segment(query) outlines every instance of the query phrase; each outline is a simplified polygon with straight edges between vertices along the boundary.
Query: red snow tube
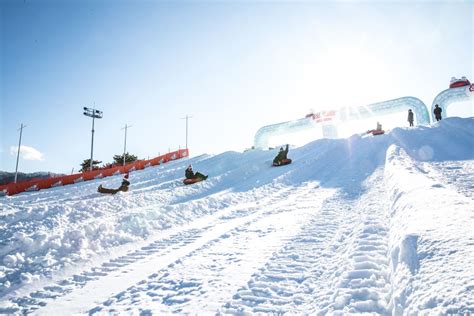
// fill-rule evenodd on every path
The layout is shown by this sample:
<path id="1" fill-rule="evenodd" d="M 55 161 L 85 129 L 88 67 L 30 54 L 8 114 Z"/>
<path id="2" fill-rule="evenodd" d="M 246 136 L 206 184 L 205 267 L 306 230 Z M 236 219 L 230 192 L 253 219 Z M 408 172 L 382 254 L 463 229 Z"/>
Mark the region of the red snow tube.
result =
<path id="1" fill-rule="evenodd" d="M 449 87 L 452 88 L 462 87 L 465 86 L 470 85 L 470 84 L 469 80 L 465 79 L 459 79 L 455 81 L 456 82 L 451 83 Z"/>
<path id="2" fill-rule="evenodd" d="M 368 133 L 366 134 L 371 134 L 375 136 L 377 135 L 381 135 L 385 133 L 385 131 L 383 130 L 370 130 L 366 132 Z"/>
<path id="3" fill-rule="evenodd" d="M 115 194 L 119 192 L 119 191 L 126 192 L 128 191 L 128 186 L 121 186 L 117 189 L 113 189 L 103 188 L 102 185 L 99 185 L 98 190 L 99 193 L 110 194 Z"/>
<path id="4" fill-rule="evenodd" d="M 183 182 L 186 186 L 187 185 L 199 182 L 204 180 L 206 179 L 200 178 L 194 178 L 192 179 L 184 179 Z"/>
<path id="5" fill-rule="evenodd" d="M 376 136 L 377 135 L 381 135 L 385 133 L 385 131 L 383 130 L 373 130 L 372 133 L 372 135 Z"/>
<path id="6" fill-rule="evenodd" d="M 277 163 L 273 163 L 273 166 L 281 166 L 286 165 L 291 163 L 293 161 L 290 159 L 283 159 L 279 164 Z"/>

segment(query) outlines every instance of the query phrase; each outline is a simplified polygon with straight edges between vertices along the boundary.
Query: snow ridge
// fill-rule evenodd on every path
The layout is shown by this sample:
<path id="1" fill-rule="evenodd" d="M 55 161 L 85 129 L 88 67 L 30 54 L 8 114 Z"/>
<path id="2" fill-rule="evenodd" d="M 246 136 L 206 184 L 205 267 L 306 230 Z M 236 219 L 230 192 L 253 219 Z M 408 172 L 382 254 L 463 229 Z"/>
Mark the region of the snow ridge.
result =
<path id="1" fill-rule="evenodd" d="M 393 291 L 391 302 L 391 307 L 395 316 L 409 313 L 468 314 L 474 312 L 474 292 L 474 271 L 468 267 L 474 266 L 472 254 L 474 250 L 474 238 L 472 232 L 472 225 L 474 219 L 472 198 L 459 193 L 454 186 L 445 186 L 441 177 L 435 181 L 437 174 L 430 174 L 422 168 L 423 165 L 409 157 L 404 149 L 394 145 L 390 147 L 387 156 L 386 176 L 389 185 L 388 190 L 391 197 L 391 234 L 389 242 Z"/>

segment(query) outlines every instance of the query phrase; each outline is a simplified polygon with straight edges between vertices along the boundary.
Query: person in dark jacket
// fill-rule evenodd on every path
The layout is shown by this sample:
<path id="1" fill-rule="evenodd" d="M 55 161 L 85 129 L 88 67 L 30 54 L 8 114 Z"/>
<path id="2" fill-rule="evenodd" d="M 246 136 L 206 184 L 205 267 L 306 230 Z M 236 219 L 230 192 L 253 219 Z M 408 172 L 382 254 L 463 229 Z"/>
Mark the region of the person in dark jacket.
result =
<path id="1" fill-rule="evenodd" d="M 408 112 L 408 121 L 410 125 L 410 126 L 414 126 L 413 121 L 414 123 L 414 115 L 411 109 L 409 109 Z"/>
<path id="2" fill-rule="evenodd" d="M 282 161 L 287 159 L 287 155 L 289 150 L 289 145 L 287 144 L 285 149 L 282 148 L 284 147 L 281 147 L 279 152 L 275 158 L 274 157 L 273 164 L 276 165 L 280 165 Z"/>
<path id="3" fill-rule="evenodd" d="M 436 104 L 434 109 L 433 112 L 437 121 L 439 121 L 442 119 L 441 112 L 442 114 L 442 109 L 437 105 L 439 104 Z"/>
<path id="4" fill-rule="evenodd" d="M 103 188 L 102 185 L 99 185 L 98 190 L 98 192 L 103 193 L 115 194 L 120 191 L 125 192 L 127 192 L 129 188 L 130 183 L 128 179 L 130 174 L 126 173 L 123 178 L 120 187 L 117 189 L 113 189 Z"/>
<path id="5" fill-rule="evenodd" d="M 125 188 L 126 186 L 126 190 L 123 191 L 127 191 L 128 189 L 128 185 L 129 187 L 130 183 L 128 179 L 130 174 L 126 173 L 123 178 L 122 181 L 120 188 Z"/>
<path id="6" fill-rule="evenodd" d="M 197 178 L 205 180 L 208 176 L 205 175 L 199 172 L 194 173 L 193 168 L 192 170 L 192 165 L 189 165 L 185 172 L 185 177 L 188 179 L 197 179 Z"/>

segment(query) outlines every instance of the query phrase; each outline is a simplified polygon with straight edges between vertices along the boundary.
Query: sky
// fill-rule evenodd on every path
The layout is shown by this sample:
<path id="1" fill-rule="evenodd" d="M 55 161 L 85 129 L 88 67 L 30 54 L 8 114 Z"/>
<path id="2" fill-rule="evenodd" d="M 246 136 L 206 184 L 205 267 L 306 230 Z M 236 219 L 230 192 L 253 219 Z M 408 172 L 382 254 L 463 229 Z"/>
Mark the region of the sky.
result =
<path id="1" fill-rule="evenodd" d="M 7 1 L 0 2 L 1 17 L 0 94 L 0 171 L 15 171 L 20 124 L 26 125 L 22 135 L 22 153 L 19 163 L 19 172 L 44 171 L 69 173 L 80 168 L 79 164 L 90 157 L 92 119 L 83 115 L 83 107 L 95 107 L 103 112 L 103 118 L 95 121 L 94 158 L 109 163 L 113 156 L 123 153 L 125 124 L 133 126 L 127 132 L 127 151 L 144 159 L 186 146 L 185 116 L 190 115 L 188 141 L 191 156 L 219 153 L 229 150 L 241 151 L 252 146 L 256 131 L 263 126 L 304 117 L 308 112 L 362 105 L 407 96 L 419 97 L 429 107 L 437 94 L 448 87 L 451 77 L 474 79 L 474 4 L 470 1 L 307 1 L 303 2 L 239 1 L 226 2 L 174 1 Z M 463 104 L 462 115 L 474 116 L 473 102 Z"/>

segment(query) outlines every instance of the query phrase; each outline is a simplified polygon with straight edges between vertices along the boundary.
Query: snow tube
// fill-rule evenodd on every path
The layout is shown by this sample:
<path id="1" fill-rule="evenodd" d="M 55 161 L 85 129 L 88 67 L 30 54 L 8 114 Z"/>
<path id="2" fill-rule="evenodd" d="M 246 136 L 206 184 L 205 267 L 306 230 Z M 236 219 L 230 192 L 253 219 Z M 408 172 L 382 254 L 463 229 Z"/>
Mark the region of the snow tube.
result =
<path id="1" fill-rule="evenodd" d="M 115 194 L 120 191 L 125 192 L 129 191 L 128 190 L 128 186 L 122 186 L 117 189 L 113 189 L 103 188 L 102 185 L 99 185 L 98 190 L 99 193 L 110 194 Z"/>
<path id="2" fill-rule="evenodd" d="M 375 136 L 377 135 L 381 135 L 385 133 L 385 131 L 383 130 L 370 130 L 366 132 L 368 133 L 366 134 L 371 134 Z"/>
<path id="3" fill-rule="evenodd" d="M 207 179 L 207 175 L 205 178 L 199 178 L 201 177 L 189 179 L 184 179 L 183 182 L 185 185 L 193 184 Z"/>
<path id="4" fill-rule="evenodd" d="M 293 161 L 290 159 L 284 159 L 279 163 L 273 163 L 273 166 L 281 166 L 286 165 L 291 163 Z"/>

